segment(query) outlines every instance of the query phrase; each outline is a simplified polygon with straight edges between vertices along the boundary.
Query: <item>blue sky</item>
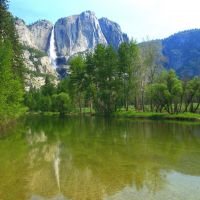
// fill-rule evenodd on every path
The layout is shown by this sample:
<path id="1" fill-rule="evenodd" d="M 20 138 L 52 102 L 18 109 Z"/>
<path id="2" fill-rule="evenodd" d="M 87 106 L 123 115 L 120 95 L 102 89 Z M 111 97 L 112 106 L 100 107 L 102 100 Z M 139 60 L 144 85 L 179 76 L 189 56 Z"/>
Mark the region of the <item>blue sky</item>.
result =
<path id="1" fill-rule="evenodd" d="M 39 19 L 47 19 L 54 22 L 59 18 L 81 13 L 82 11 L 91 10 L 95 12 L 97 17 L 106 17 L 120 24 L 123 31 L 138 41 L 141 41 L 146 38 L 153 39 L 157 39 L 164 38 L 176 32 L 188 29 L 196 28 L 200 28 L 200 2 L 196 0 L 129 0 L 10 0 L 10 10 L 14 15 L 24 19 L 27 24 L 31 23 Z"/>

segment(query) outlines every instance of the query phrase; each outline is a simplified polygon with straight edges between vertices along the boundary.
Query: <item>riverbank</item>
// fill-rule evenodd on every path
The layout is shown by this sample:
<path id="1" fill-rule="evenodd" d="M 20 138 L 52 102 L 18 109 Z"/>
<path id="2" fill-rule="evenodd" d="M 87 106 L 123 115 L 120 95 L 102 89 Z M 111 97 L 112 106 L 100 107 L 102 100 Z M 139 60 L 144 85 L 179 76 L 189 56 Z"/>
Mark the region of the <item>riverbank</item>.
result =
<path id="1" fill-rule="evenodd" d="M 128 111 L 117 111 L 111 115 L 111 117 L 124 118 L 142 119 L 161 120 L 170 120 L 185 121 L 189 121 L 200 122 L 200 114 L 188 113 L 171 114 L 165 113 L 144 112 Z M 75 116 L 82 115 L 99 116 L 103 116 L 94 112 L 90 113 L 87 109 L 82 112 L 83 113 L 77 112 L 66 113 L 65 116 Z M 32 112 L 30 113 L 26 113 L 29 115 L 33 115 L 52 116 L 60 116 L 59 112 Z"/>
<path id="2" fill-rule="evenodd" d="M 0 135 L 5 131 L 13 127 L 18 123 L 19 119 L 20 118 L 11 118 L 13 119 L 0 120 Z"/>
<path id="3" fill-rule="evenodd" d="M 114 118 L 115 117 L 136 118 L 150 119 L 157 120 L 169 120 L 186 121 L 199 121 L 200 123 L 200 114 L 190 113 L 183 113 L 175 114 L 161 113 L 145 112 L 127 111 L 118 111 L 113 114 Z"/>

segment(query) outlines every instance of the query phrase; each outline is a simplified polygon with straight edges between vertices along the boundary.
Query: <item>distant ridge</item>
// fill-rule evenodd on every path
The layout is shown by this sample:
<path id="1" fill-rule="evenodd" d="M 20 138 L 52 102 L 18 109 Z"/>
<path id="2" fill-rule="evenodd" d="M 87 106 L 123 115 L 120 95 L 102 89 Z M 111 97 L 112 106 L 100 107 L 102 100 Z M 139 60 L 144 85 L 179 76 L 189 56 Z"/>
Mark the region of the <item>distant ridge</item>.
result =
<path id="1" fill-rule="evenodd" d="M 187 30 L 181 31 L 161 40 L 154 40 L 146 42 L 146 43 L 150 42 L 155 44 L 161 50 L 161 54 L 166 57 L 167 62 L 164 63 L 164 67 L 167 69 L 174 69 L 178 75 L 182 78 L 189 78 L 200 75 L 200 29 L 190 29 L 192 30 Z M 145 43 L 145 42 L 139 44 L 139 46 L 145 45 Z"/>

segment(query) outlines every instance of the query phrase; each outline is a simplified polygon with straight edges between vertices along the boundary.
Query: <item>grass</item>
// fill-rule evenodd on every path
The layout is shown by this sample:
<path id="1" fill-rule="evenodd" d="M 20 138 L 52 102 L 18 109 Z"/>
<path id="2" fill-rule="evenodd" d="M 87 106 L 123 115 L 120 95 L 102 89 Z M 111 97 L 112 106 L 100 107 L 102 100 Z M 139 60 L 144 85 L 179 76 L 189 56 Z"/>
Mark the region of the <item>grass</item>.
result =
<path id="1" fill-rule="evenodd" d="M 95 113 L 93 109 L 91 113 L 90 110 L 90 109 L 86 107 L 87 108 L 82 108 L 82 112 L 80 114 L 80 110 L 78 108 L 73 110 L 70 112 L 65 114 L 66 116 L 75 115 L 79 115 L 84 114 L 82 115 L 87 114 L 93 114 Z M 27 112 L 28 116 L 29 114 L 31 115 L 35 115 L 50 116 L 58 116 L 61 114 L 58 112 L 44 112 L 40 111 L 36 112 L 36 111 L 34 112 Z"/>
<path id="2" fill-rule="evenodd" d="M 170 120 L 189 121 L 193 121 L 200 122 L 200 114 L 190 113 L 185 113 L 173 114 L 165 113 L 147 112 L 141 112 L 135 111 L 132 109 L 128 111 L 122 110 L 116 112 L 111 115 L 112 117 L 131 118 L 151 119 L 154 120 Z M 89 108 L 83 108 L 81 114 L 79 109 L 75 109 L 69 113 L 66 113 L 66 116 L 75 115 L 88 115 L 86 114 L 98 115 L 93 109 L 91 113 Z M 59 116 L 59 112 L 30 112 L 26 114 L 29 114 L 34 115 L 53 116 Z"/>
<path id="3" fill-rule="evenodd" d="M 162 113 L 146 112 L 127 111 L 126 111 L 118 111 L 114 113 L 113 116 L 118 117 L 135 118 L 153 119 L 160 120 L 177 120 L 194 121 L 200 121 L 200 114 L 190 113 L 171 114 L 166 113 Z"/>

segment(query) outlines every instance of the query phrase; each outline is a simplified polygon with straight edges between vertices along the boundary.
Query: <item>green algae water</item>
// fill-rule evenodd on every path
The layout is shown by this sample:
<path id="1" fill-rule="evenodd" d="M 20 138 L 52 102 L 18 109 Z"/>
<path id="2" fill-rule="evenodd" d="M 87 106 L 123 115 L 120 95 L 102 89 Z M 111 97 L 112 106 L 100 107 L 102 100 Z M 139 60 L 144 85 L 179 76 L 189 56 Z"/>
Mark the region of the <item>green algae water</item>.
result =
<path id="1" fill-rule="evenodd" d="M 0 134 L 0 200 L 200 200 L 200 125 L 187 123 L 120 119 L 108 119 L 89 117 L 71 117 L 63 119 L 55 117 L 29 117 L 20 122 L 15 127 Z"/>

